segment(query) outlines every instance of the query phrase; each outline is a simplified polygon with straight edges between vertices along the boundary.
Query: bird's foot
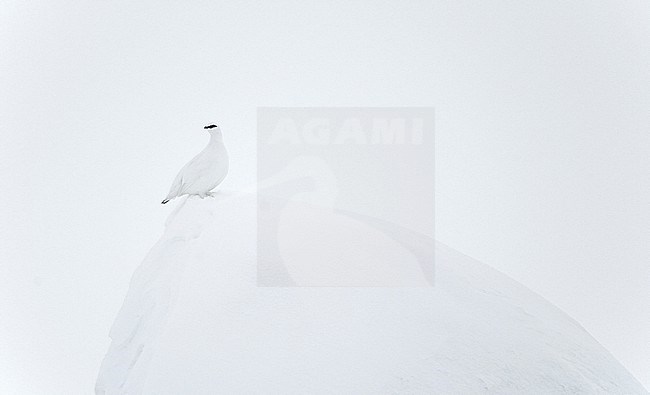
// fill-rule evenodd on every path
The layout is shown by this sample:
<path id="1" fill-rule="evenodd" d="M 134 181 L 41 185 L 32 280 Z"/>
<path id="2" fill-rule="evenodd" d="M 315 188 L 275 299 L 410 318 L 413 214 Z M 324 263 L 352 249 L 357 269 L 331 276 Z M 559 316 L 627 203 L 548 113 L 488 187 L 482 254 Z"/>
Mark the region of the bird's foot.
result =
<path id="1" fill-rule="evenodd" d="M 214 197 L 216 196 L 216 192 L 208 192 L 204 193 L 197 194 L 195 195 L 202 199 L 203 199 L 207 197 Z"/>

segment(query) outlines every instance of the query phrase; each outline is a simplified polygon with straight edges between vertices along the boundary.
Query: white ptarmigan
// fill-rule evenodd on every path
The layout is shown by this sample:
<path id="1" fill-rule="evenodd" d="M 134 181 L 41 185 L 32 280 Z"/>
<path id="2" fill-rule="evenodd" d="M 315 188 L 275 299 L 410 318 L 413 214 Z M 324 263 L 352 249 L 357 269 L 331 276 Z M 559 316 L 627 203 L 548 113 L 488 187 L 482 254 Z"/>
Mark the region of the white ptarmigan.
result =
<path id="1" fill-rule="evenodd" d="M 229 158 L 223 140 L 222 132 L 218 126 L 213 124 L 204 127 L 210 134 L 210 140 L 207 146 L 181 169 L 172 184 L 167 197 L 161 202 L 164 204 L 177 197 L 184 195 L 197 195 L 203 198 L 207 196 L 212 196 L 211 191 L 219 185 L 225 178 L 228 172 L 229 166 Z"/>

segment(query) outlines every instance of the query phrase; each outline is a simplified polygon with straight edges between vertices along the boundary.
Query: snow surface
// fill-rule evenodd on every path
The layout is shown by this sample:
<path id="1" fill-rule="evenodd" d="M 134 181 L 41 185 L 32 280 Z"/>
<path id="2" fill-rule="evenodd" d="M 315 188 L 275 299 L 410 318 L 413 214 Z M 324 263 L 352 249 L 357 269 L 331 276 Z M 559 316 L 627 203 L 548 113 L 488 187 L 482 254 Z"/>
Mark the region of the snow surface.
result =
<path id="1" fill-rule="evenodd" d="M 256 238 L 256 196 L 220 191 L 216 198 L 186 198 L 168 218 L 165 233 L 134 274 L 127 297 L 110 332 L 112 342 L 100 370 L 96 388 L 97 394 L 177 394 L 266 393 L 299 394 L 334 393 L 365 394 L 389 393 L 412 394 L 576 394 L 647 394 L 641 385 L 577 323 L 541 297 L 485 265 L 428 238 L 436 256 L 435 287 L 257 287 Z M 263 275 L 287 275 L 280 271 Z"/>

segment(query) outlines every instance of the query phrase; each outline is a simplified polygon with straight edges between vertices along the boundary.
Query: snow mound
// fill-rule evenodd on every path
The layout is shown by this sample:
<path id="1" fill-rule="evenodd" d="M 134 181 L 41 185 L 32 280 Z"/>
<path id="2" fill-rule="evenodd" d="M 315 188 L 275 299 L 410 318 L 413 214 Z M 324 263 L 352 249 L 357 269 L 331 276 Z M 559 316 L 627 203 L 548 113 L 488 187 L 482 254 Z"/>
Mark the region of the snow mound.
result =
<path id="1" fill-rule="evenodd" d="M 127 296 L 110 332 L 112 343 L 102 364 L 96 386 L 96 394 L 199 394 L 234 393 L 465 394 L 495 393 L 500 394 L 647 394 L 641 385 L 577 323 L 545 300 L 500 273 L 429 238 L 427 242 L 436 251 L 435 286 L 394 288 L 382 287 L 259 287 L 256 257 L 256 196 L 221 192 L 215 199 L 190 198 L 180 203 L 167 222 L 165 233 L 135 272 Z M 280 270 L 267 276 L 286 276 Z"/>

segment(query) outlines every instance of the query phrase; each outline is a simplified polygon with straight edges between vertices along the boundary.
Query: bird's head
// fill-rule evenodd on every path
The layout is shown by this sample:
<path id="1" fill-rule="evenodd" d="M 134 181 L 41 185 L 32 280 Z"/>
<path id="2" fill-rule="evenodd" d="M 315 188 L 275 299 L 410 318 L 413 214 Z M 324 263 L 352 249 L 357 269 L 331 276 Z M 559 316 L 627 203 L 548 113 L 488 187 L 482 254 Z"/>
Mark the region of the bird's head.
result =
<path id="1" fill-rule="evenodd" d="M 213 124 L 209 124 L 211 125 L 204 126 L 204 129 L 209 132 L 211 136 L 221 136 L 221 130 L 218 125 Z"/>

